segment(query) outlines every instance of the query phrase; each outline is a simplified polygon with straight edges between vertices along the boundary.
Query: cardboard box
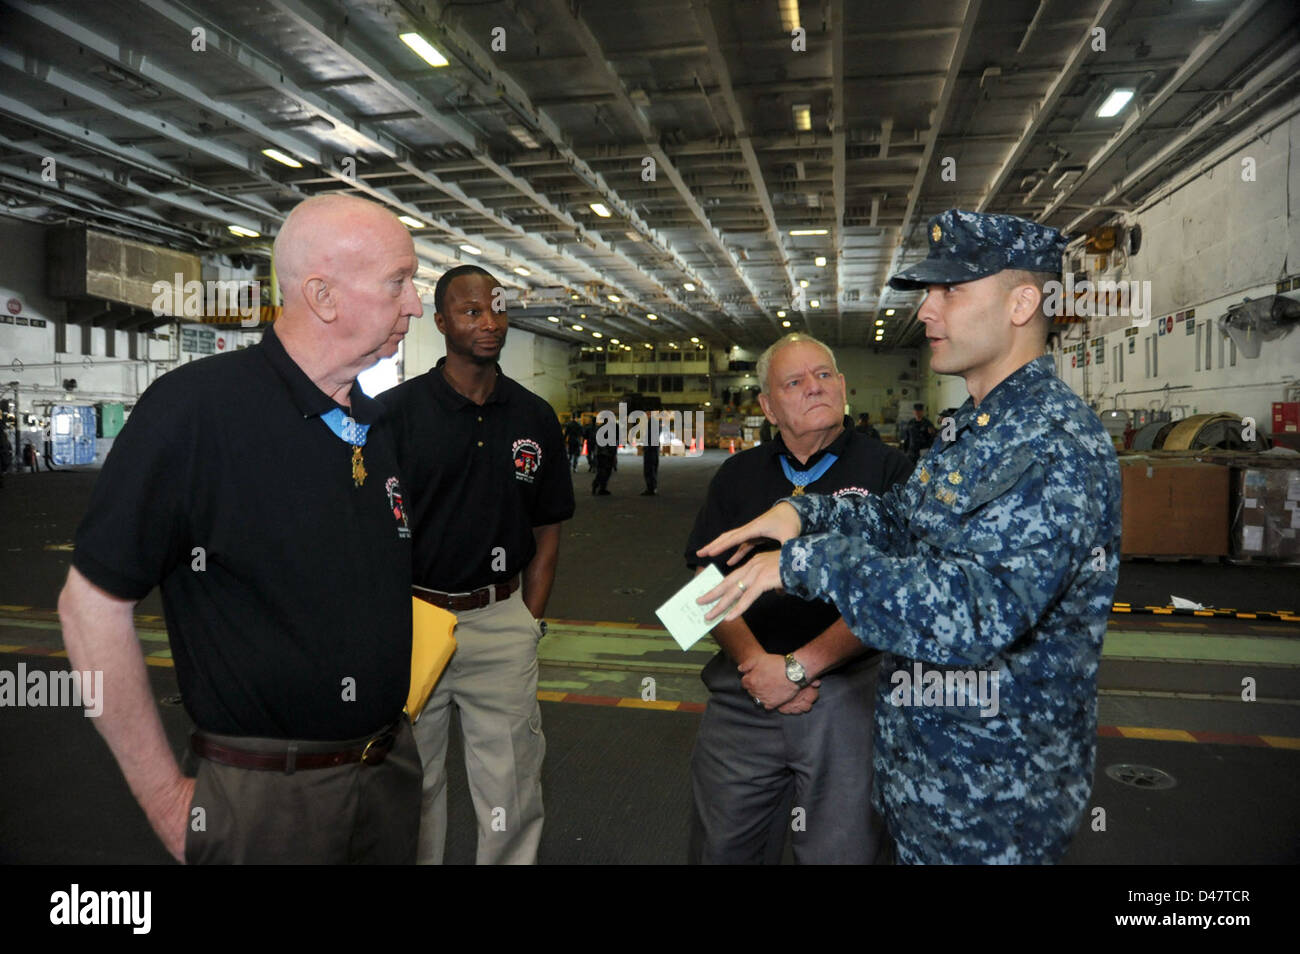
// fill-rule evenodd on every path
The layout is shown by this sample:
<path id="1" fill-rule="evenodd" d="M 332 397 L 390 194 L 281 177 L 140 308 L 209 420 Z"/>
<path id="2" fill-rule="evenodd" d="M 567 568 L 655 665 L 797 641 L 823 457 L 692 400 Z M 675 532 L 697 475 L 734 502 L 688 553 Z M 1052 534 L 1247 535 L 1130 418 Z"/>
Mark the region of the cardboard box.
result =
<path id="1" fill-rule="evenodd" d="M 1229 552 L 1229 493 L 1230 471 L 1225 466 L 1188 460 L 1162 459 L 1130 456 L 1121 459 L 1122 497 L 1122 554 L 1185 556 L 1226 556 Z"/>
<path id="2" fill-rule="evenodd" d="M 1234 470 L 1233 477 L 1231 544 L 1233 555 L 1282 559 L 1300 558 L 1300 468 L 1266 467 L 1250 467 Z"/>

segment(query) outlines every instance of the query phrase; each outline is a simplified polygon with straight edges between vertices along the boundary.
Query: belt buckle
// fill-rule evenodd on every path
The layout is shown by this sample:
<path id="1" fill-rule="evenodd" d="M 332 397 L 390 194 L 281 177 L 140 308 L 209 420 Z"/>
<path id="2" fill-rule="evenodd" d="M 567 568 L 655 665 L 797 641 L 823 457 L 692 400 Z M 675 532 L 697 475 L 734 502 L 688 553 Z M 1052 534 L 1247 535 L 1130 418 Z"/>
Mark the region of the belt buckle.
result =
<path id="1" fill-rule="evenodd" d="M 363 750 L 360 761 L 368 765 L 377 765 L 383 762 L 390 750 L 395 739 L 395 733 L 391 730 L 369 740 Z M 383 746 L 372 755 L 372 749 L 377 743 Z"/>

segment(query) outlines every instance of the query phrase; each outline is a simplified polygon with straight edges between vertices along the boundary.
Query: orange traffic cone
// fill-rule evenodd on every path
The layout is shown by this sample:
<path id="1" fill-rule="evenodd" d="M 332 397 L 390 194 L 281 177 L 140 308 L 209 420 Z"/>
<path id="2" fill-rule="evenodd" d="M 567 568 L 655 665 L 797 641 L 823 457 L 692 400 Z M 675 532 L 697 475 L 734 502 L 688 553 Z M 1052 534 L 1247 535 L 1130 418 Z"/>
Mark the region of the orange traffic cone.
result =
<path id="1" fill-rule="evenodd" d="M 735 443 L 734 438 L 730 440 L 730 449 L 729 453 L 734 454 L 735 452 Z"/>
<path id="2" fill-rule="evenodd" d="M 589 454 L 587 441 L 584 439 L 582 447 L 582 456 L 588 456 Z"/>

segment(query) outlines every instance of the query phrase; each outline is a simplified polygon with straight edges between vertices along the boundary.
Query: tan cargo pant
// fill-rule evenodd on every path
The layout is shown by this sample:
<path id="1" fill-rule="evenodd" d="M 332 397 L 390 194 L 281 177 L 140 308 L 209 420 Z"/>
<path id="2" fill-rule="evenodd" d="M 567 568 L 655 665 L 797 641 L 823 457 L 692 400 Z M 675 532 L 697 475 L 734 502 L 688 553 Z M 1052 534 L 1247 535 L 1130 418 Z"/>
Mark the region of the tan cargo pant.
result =
<path id="1" fill-rule="evenodd" d="M 535 864 L 544 821 L 540 777 L 545 748 L 537 690 L 537 646 L 542 632 L 517 591 L 509 599 L 457 614 L 457 648 L 413 729 L 424 768 L 423 799 L 417 863 L 442 864 L 447 827 L 445 762 L 452 706 L 459 711 L 468 780 L 478 826 L 477 864 Z"/>

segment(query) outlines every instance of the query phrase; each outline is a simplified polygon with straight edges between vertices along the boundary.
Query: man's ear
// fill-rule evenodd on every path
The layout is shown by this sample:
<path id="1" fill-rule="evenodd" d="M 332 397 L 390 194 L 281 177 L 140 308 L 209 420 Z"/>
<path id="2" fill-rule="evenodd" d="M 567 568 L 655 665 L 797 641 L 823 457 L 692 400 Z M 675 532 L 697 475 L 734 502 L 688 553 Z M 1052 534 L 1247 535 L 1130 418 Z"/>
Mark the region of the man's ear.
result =
<path id="1" fill-rule="evenodd" d="M 435 325 L 439 332 L 445 335 L 446 333 L 446 323 L 444 317 L 440 311 L 435 311 L 434 316 Z"/>
<path id="2" fill-rule="evenodd" d="M 774 426 L 778 426 L 778 422 L 775 417 L 771 409 L 769 399 L 766 393 L 760 392 L 758 396 L 758 401 L 763 412 L 768 421 Z"/>
<path id="3" fill-rule="evenodd" d="M 322 277 L 314 276 L 304 281 L 302 288 L 303 297 L 308 306 L 318 318 L 328 323 L 333 322 L 337 317 L 337 307 L 331 286 Z"/>
<path id="4" fill-rule="evenodd" d="M 1010 317 L 1013 325 L 1017 327 L 1024 327 L 1038 316 L 1043 294 L 1037 286 L 1027 283 L 1016 285 L 1010 292 L 1012 308 Z"/>

